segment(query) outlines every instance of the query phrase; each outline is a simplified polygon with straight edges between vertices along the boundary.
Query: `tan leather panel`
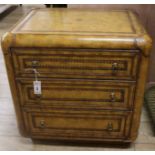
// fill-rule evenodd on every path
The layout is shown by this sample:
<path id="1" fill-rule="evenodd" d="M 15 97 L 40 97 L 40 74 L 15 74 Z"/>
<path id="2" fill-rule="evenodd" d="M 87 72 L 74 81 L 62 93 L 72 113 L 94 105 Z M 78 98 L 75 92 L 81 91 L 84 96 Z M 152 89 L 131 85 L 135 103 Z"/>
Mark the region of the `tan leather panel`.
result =
<path id="1" fill-rule="evenodd" d="M 44 49 L 40 50 L 40 49 L 36 50 L 30 49 L 12 49 L 13 57 L 13 62 L 16 69 L 15 71 L 17 76 L 27 76 L 34 77 L 32 69 L 36 69 L 40 73 L 40 77 L 45 77 L 68 78 L 80 78 L 111 79 L 119 79 L 136 80 L 136 74 L 137 76 L 139 58 L 138 51 L 119 51 L 115 50 L 111 51 L 105 50 L 95 50 L 85 49 L 81 50 L 73 49 L 64 50 L 60 49 Z M 30 68 L 31 70 L 26 70 Z"/>
<path id="2" fill-rule="evenodd" d="M 39 106 L 41 105 L 54 107 L 59 108 L 71 108 L 76 109 L 80 108 L 89 109 L 93 109 L 93 108 L 101 110 L 102 109 L 108 109 L 131 110 L 133 105 L 133 100 L 135 89 L 135 83 L 129 82 L 131 83 L 115 82 L 100 81 L 68 80 L 55 80 L 39 79 L 42 83 L 42 94 L 40 95 L 35 95 L 34 92 L 33 87 L 33 83 L 32 79 L 30 80 L 18 80 L 18 86 L 21 98 L 21 103 L 26 106 L 31 105 Z"/>
<path id="3" fill-rule="evenodd" d="M 11 31 L 6 33 L 2 39 L 2 47 L 6 64 L 10 85 L 18 120 L 19 128 L 22 134 L 26 135 L 33 138 L 50 139 L 109 141 L 129 142 L 134 141 L 137 135 L 140 121 L 141 108 L 143 103 L 144 89 L 146 78 L 150 52 L 152 43 L 151 39 L 133 13 L 129 11 L 110 11 L 96 10 L 53 9 L 48 10 L 36 9 L 31 12 L 18 23 Z M 41 74 L 38 77 L 42 84 L 42 93 L 39 95 L 35 95 L 33 89 L 34 74 L 32 70 L 35 69 Z"/>
<path id="4" fill-rule="evenodd" d="M 26 114 L 25 112 L 25 116 L 30 122 L 30 130 L 32 137 L 34 136 L 39 137 L 39 135 L 50 136 L 51 138 L 55 138 L 62 139 L 68 138 L 68 139 L 72 138 L 73 140 L 77 138 L 80 139 L 87 138 L 92 140 L 94 139 L 103 140 L 103 138 L 108 138 L 113 139 L 120 138 L 124 139 L 127 135 L 129 132 L 129 126 L 131 119 L 131 113 L 127 113 L 119 112 L 115 113 L 109 112 L 105 112 L 101 114 L 91 114 L 79 112 L 80 113 L 72 113 L 74 112 L 66 113 L 54 113 L 56 112 L 48 113 L 35 113 L 27 112 Z"/>
<path id="5" fill-rule="evenodd" d="M 63 9 L 59 9 L 59 10 L 55 9 L 45 10 L 41 9 L 43 10 L 34 11 L 27 17 L 26 22 L 22 23 L 23 24 L 16 27 L 16 31 L 30 33 L 37 33 L 35 32 L 42 33 L 68 33 L 66 34 L 73 33 L 93 33 L 97 34 L 104 33 L 130 33 L 135 34 L 134 30 L 131 25 L 129 12 L 125 11 L 110 11 L 112 12 L 106 11 L 100 11 L 92 12 L 92 10 L 88 10 L 86 11 L 84 10 L 80 11 L 75 9 L 73 10 L 69 9 L 69 10 Z M 37 23 L 38 23 L 34 28 L 31 26 L 36 24 Z"/>
<path id="6" fill-rule="evenodd" d="M 141 49 L 141 52 L 145 55 L 149 55 L 151 52 L 144 50 L 151 47 L 151 40 L 143 27 L 136 18 L 135 14 L 130 11 L 123 10 L 119 11 L 92 10 L 86 9 L 84 10 L 82 9 L 37 9 L 33 10 L 22 20 L 9 32 L 4 35 L 2 39 L 3 44 L 3 48 L 10 48 L 10 44 L 13 47 L 51 47 L 55 48 L 59 47 L 64 48 L 94 48 L 117 49 Z"/>

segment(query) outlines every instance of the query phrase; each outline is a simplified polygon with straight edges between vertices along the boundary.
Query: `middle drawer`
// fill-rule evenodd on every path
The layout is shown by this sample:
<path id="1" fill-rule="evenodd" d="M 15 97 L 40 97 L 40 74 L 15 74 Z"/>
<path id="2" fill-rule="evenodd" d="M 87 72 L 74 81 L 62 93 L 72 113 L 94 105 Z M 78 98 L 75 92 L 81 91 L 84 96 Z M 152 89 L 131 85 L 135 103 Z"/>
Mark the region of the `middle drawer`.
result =
<path id="1" fill-rule="evenodd" d="M 18 89 L 20 96 L 21 104 L 25 106 L 49 106 L 55 108 L 70 108 L 83 109 L 81 108 L 88 109 L 106 109 L 131 110 L 133 103 L 134 94 L 135 90 L 135 83 L 133 82 L 113 82 L 103 81 L 75 80 L 53 80 L 49 79 L 49 81 L 46 77 L 46 79 L 40 79 L 42 84 L 42 92 L 39 96 L 34 94 L 33 85 L 33 80 L 21 79 L 18 80 Z"/>

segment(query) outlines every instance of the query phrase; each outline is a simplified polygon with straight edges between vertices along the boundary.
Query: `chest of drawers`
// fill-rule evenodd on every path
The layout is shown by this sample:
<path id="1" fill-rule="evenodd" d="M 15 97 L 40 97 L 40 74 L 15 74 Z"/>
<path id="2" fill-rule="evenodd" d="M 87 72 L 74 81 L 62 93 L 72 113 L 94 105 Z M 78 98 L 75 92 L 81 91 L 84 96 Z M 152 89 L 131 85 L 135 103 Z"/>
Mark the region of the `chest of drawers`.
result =
<path id="1" fill-rule="evenodd" d="M 14 102 L 19 128 L 22 135 L 36 139 L 73 140 L 93 141 L 130 142 L 134 141 L 138 133 L 142 103 L 149 59 L 151 44 L 151 40 L 145 30 L 131 11 L 101 11 L 74 9 L 37 9 L 32 11 L 17 24 L 11 31 L 6 33 L 2 39 L 2 46 L 7 69 L 10 86 Z M 36 79 L 41 82 L 41 93 L 34 93 L 34 87 L 33 83 Z"/>

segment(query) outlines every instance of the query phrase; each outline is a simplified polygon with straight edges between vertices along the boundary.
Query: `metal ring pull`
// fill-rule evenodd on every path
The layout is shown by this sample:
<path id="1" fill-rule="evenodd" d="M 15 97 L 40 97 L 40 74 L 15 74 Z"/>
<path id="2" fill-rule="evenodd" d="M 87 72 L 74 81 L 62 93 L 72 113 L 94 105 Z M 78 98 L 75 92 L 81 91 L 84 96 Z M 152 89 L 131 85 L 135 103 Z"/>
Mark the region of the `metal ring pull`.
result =
<path id="1" fill-rule="evenodd" d="M 112 73 L 115 74 L 116 74 L 118 67 L 118 62 L 117 64 L 116 62 L 112 64 Z"/>
<path id="2" fill-rule="evenodd" d="M 40 127 L 42 128 L 46 127 L 44 126 L 46 125 L 44 120 L 40 120 Z"/>
<path id="3" fill-rule="evenodd" d="M 35 60 L 33 61 L 32 62 L 32 67 L 37 67 L 39 63 L 39 62 Z"/>
<path id="4" fill-rule="evenodd" d="M 41 96 L 42 98 L 41 94 L 35 94 L 37 101 L 41 100 Z"/>
<path id="5" fill-rule="evenodd" d="M 113 103 L 116 99 L 115 93 L 113 91 L 110 95 L 111 100 Z"/>
<path id="6" fill-rule="evenodd" d="M 108 123 L 107 128 L 108 131 L 113 131 L 113 125 L 110 121 L 110 123 Z"/>

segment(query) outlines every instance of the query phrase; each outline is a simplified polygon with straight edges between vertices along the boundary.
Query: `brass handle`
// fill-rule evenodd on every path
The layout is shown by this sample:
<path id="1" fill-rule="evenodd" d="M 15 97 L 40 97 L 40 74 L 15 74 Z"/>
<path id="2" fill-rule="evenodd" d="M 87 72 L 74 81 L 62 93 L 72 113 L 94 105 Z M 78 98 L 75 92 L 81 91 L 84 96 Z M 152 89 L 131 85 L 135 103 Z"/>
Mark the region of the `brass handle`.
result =
<path id="1" fill-rule="evenodd" d="M 114 75 L 117 71 L 118 67 L 118 63 L 113 63 L 112 66 L 112 72 Z"/>
<path id="2" fill-rule="evenodd" d="M 43 128 L 45 127 L 45 122 L 46 121 L 42 120 L 40 122 L 40 127 Z"/>
<path id="3" fill-rule="evenodd" d="M 111 100 L 113 103 L 116 99 L 115 93 L 113 91 L 110 95 Z"/>
<path id="4" fill-rule="evenodd" d="M 107 131 L 113 131 L 113 125 L 110 121 L 110 123 L 108 123 L 107 127 Z"/>
<path id="5" fill-rule="evenodd" d="M 37 61 L 32 61 L 32 67 L 34 67 L 38 66 L 39 62 Z"/>
<path id="6" fill-rule="evenodd" d="M 40 100 L 42 96 L 40 95 L 42 94 L 35 94 L 36 98 L 39 100 Z"/>

